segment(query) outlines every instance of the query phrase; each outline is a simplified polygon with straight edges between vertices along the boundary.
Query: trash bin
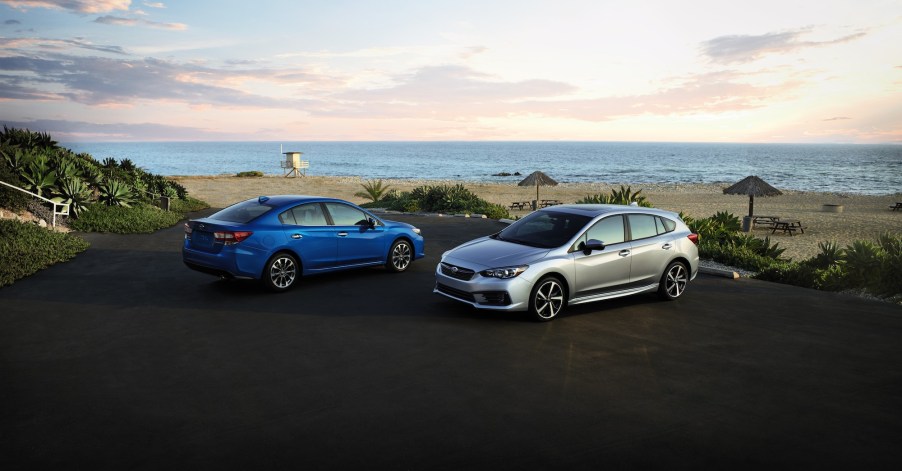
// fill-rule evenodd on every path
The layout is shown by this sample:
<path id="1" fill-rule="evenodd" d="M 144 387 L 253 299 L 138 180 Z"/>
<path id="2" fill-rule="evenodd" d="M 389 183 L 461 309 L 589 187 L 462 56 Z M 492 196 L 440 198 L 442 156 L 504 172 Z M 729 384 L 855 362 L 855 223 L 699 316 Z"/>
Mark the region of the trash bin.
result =
<path id="1" fill-rule="evenodd" d="M 742 220 L 742 231 L 745 232 L 750 232 L 750 231 L 752 227 L 752 222 L 753 218 L 749 216 L 744 216 Z"/>

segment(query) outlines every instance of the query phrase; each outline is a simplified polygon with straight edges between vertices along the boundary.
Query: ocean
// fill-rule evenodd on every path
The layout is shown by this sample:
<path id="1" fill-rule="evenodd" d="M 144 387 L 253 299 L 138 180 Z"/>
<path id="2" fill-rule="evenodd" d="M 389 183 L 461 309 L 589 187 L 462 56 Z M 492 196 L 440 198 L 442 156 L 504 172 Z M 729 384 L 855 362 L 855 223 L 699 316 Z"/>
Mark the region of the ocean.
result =
<path id="1" fill-rule="evenodd" d="M 274 175 L 282 175 L 280 151 L 299 151 L 310 164 L 307 175 L 357 176 L 367 179 L 387 178 L 508 182 L 519 181 L 516 176 L 495 176 L 500 173 L 521 174 L 521 178 L 538 169 L 560 182 L 597 182 L 615 184 L 669 183 L 733 183 L 749 175 L 757 175 L 779 189 L 878 195 L 902 192 L 902 145 L 782 144 L 593 142 L 281 142 L 78 142 L 60 144 L 77 152 L 87 152 L 100 161 L 110 156 L 118 160 L 127 158 L 148 171 L 163 175 L 215 175 L 257 170 Z"/>

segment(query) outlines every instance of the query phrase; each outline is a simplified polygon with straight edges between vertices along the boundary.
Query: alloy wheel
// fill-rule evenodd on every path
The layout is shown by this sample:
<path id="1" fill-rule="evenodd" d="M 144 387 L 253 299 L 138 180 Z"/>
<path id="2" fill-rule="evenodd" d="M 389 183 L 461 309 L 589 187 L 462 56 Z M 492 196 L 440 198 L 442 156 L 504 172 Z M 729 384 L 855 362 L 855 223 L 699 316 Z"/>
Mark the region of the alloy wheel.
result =
<path id="1" fill-rule="evenodd" d="M 665 276 L 664 283 L 664 287 L 667 293 L 670 298 L 677 298 L 684 292 L 688 281 L 688 275 L 684 266 L 679 263 L 675 263 L 670 267 Z"/>
<path id="2" fill-rule="evenodd" d="M 550 320 L 560 313 L 564 305 L 564 289 L 556 279 L 550 278 L 543 281 L 535 291 L 532 302 L 534 314 L 541 320 Z"/>
<path id="3" fill-rule="evenodd" d="M 272 262 L 270 270 L 270 279 L 273 286 L 279 289 L 285 289 L 291 286 L 297 275 L 297 269 L 293 259 L 286 256 L 280 256 Z"/>
<path id="4" fill-rule="evenodd" d="M 392 250 L 390 262 L 394 270 L 399 272 L 405 270 L 411 262 L 411 246 L 407 243 L 403 241 L 396 243 Z"/>

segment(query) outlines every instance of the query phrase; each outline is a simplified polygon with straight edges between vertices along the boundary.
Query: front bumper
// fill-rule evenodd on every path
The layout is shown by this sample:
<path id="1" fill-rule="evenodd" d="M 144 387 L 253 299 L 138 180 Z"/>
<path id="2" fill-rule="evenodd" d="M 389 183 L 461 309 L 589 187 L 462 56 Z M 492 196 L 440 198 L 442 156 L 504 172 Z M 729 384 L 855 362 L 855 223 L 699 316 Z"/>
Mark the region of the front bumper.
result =
<path id="1" fill-rule="evenodd" d="M 436 268 L 435 276 L 436 280 L 433 292 L 463 303 L 469 304 L 480 309 L 485 309 L 507 311 L 525 311 L 528 307 L 528 300 L 533 285 L 521 275 L 515 278 L 503 279 L 485 277 L 476 272 L 468 279 L 462 279 L 444 274 L 440 263 Z"/>

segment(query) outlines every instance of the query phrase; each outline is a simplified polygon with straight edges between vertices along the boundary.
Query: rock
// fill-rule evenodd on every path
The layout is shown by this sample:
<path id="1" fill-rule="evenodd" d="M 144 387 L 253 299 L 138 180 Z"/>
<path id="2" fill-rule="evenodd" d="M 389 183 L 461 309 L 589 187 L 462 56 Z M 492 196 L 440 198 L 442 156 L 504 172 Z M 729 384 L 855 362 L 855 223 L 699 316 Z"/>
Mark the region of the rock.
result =
<path id="1" fill-rule="evenodd" d="M 37 223 L 39 227 L 45 228 L 48 226 L 47 222 L 43 219 L 38 219 Z"/>

